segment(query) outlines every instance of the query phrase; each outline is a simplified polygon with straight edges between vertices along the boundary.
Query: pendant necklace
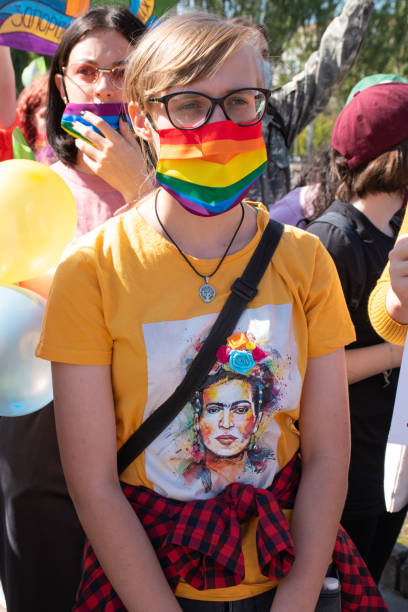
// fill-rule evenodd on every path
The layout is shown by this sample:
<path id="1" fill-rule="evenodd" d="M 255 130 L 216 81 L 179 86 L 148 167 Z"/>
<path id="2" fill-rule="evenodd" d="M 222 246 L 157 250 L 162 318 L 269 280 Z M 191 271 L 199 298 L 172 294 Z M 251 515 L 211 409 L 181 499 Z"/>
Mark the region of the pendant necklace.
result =
<path id="1" fill-rule="evenodd" d="M 230 249 L 242 225 L 245 214 L 245 209 L 242 203 L 240 203 L 242 214 L 238 225 L 225 251 L 213 272 L 207 275 L 201 273 L 195 268 L 191 262 L 168 232 L 159 217 L 157 208 L 158 190 L 155 197 L 155 212 L 157 220 L 164 233 L 170 241 L 177 249 L 188 264 L 197 275 L 204 279 L 204 283 L 199 290 L 199 295 L 203 302 L 208 303 L 214 300 L 216 294 L 213 286 L 207 281 L 213 276 L 214 276 L 222 264 Z"/>

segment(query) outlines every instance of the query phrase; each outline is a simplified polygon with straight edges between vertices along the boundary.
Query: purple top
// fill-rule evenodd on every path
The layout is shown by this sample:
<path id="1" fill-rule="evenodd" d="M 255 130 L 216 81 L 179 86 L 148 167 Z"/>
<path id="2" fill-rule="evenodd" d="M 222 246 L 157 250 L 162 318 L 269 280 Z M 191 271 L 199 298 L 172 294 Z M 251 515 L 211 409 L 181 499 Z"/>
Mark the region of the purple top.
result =
<path id="1" fill-rule="evenodd" d="M 308 219 L 313 215 L 314 209 L 313 202 L 319 187 L 317 184 L 299 187 L 289 192 L 281 199 L 275 202 L 269 211 L 270 218 L 286 224 L 303 227 L 304 224 L 300 223 L 302 219 Z"/>
<path id="2" fill-rule="evenodd" d="M 58 161 L 50 167 L 60 175 L 69 187 L 74 196 L 76 202 L 78 219 L 75 237 L 78 237 L 100 225 L 110 218 L 117 209 L 125 205 L 125 200 L 120 192 L 114 188 L 101 178 L 93 174 L 86 174 L 66 165 L 60 161 Z"/>

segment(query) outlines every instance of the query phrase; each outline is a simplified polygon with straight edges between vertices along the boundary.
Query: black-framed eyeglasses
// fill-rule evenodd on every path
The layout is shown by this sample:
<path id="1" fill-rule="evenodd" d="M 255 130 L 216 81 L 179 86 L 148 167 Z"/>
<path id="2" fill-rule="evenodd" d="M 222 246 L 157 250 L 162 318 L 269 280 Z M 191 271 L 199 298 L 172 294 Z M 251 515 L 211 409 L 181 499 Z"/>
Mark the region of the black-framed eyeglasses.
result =
<path id="1" fill-rule="evenodd" d="M 219 98 L 214 98 L 200 92 L 188 91 L 172 93 L 156 98 L 149 98 L 149 102 L 164 104 L 168 118 L 174 127 L 184 130 L 196 129 L 207 123 L 214 111 L 216 106 L 219 105 L 227 118 L 242 127 L 255 125 L 261 121 L 266 109 L 267 103 L 271 93 L 268 89 L 248 87 L 235 90 Z"/>
<path id="2" fill-rule="evenodd" d="M 76 62 L 62 67 L 63 75 L 71 79 L 72 81 L 80 86 L 87 86 L 94 85 L 98 80 L 102 73 L 108 74 L 111 84 L 118 89 L 123 89 L 125 70 L 125 63 L 110 68 L 104 67 L 99 67 L 95 65 L 84 62 Z"/>

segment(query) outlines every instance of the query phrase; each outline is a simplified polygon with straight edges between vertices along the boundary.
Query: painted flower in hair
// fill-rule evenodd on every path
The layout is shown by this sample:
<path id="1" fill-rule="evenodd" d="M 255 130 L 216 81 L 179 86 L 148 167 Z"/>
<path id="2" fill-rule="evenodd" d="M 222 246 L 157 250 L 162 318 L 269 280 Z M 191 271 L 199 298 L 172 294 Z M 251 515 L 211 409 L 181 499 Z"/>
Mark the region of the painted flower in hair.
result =
<path id="1" fill-rule="evenodd" d="M 255 346 L 252 351 L 252 356 L 255 361 L 256 362 L 260 362 L 264 360 L 264 359 L 268 357 L 268 354 L 259 347 L 257 346 Z"/>
<path id="2" fill-rule="evenodd" d="M 229 359 L 229 355 L 231 352 L 231 348 L 225 345 L 222 345 L 218 350 L 216 356 L 217 360 L 219 363 L 224 364 L 228 363 Z"/>
<path id="3" fill-rule="evenodd" d="M 281 357 L 277 351 L 273 350 L 269 353 L 259 346 L 255 337 L 250 331 L 245 332 L 238 332 L 228 337 L 225 345 L 221 345 L 216 354 L 216 361 L 208 375 L 213 375 L 221 369 L 243 375 L 247 375 L 261 376 L 262 369 L 266 367 L 269 371 L 279 378 L 281 374 L 280 369 Z M 195 347 L 197 353 L 202 349 L 203 342 L 200 338 Z"/>
<path id="4" fill-rule="evenodd" d="M 218 350 L 216 355 L 217 361 L 212 368 L 211 373 L 216 373 L 222 366 L 223 370 L 236 372 L 240 374 L 252 374 L 257 375 L 258 371 L 257 364 L 264 363 L 273 372 L 276 366 L 274 358 L 257 345 L 256 339 L 252 333 L 248 332 L 238 332 L 227 338 L 226 344 L 221 346 Z"/>
<path id="5" fill-rule="evenodd" d="M 236 350 L 232 350 L 229 355 L 228 363 L 231 370 L 236 372 L 240 374 L 246 374 L 252 370 L 255 365 L 255 361 L 250 351 Z"/>
<path id="6" fill-rule="evenodd" d="M 244 349 L 248 341 L 248 339 L 245 333 L 243 332 L 239 332 L 234 334 L 227 339 L 227 345 L 230 349 L 235 350 Z"/>

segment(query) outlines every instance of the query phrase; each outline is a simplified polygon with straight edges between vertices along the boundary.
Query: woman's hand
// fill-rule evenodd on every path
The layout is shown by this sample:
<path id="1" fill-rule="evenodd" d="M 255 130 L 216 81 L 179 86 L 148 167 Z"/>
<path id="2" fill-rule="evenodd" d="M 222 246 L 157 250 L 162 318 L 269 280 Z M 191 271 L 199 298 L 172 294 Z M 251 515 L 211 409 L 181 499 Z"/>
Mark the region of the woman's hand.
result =
<path id="1" fill-rule="evenodd" d="M 392 318 L 400 323 L 404 324 L 408 324 L 408 235 L 402 235 L 397 241 L 394 248 L 389 254 L 390 267 L 389 269 L 391 285 L 386 298 L 386 307 L 389 314 Z"/>
<path id="2" fill-rule="evenodd" d="M 105 120 L 88 111 L 82 116 L 100 130 L 104 136 L 97 133 L 90 127 L 78 122 L 74 123 L 76 130 L 93 144 L 91 144 L 78 138 L 74 141 L 82 156 L 82 161 L 89 170 L 103 179 L 122 194 L 126 202 L 137 199 L 146 192 L 150 191 L 154 185 L 148 175 L 145 162 L 139 145 L 126 122 L 120 118 L 120 133 L 114 130 Z"/>

